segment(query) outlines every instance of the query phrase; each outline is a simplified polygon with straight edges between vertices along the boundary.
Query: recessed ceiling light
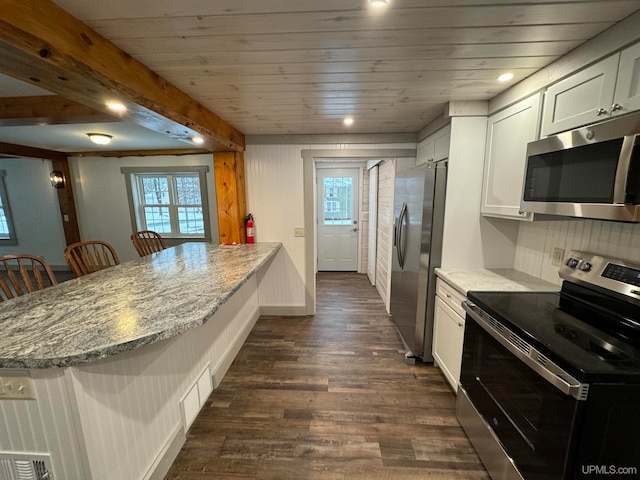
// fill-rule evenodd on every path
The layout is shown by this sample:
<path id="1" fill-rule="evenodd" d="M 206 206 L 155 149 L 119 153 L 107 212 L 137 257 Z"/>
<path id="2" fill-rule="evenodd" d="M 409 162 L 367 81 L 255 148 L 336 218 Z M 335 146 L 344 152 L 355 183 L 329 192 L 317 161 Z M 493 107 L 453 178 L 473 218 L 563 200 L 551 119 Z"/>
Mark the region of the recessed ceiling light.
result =
<path id="1" fill-rule="evenodd" d="M 204 143 L 204 138 L 198 136 L 194 136 L 190 138 L 193 142 L 194 143 L 200 145 Z"/>
<path id="2" fill-rule="evenodd" d="M 373 6 L 378 7 L 384 6 L 388 4 L 388 0 L 369 0 L 369 4 Z"/>
<path id="3" fill-rule="evenodd" d="M 506 82 L 512 79 L 514 75 L 511 73 L 504 73 L 498 77 L 498 81 L 502 82 Z"/>
<path id="4" fill-rule="evenodd" d="M 106 145 L 110 143 L 111 142 L 112 136 L 107 134 L 95 133 L 87 133 L 87 135 L 93 143 L 95 143 L 99 145 Z"/>
<path id="5" fill-rule="evenodd" d="M 116 112 L 123 112 L 127 110 L 126 106 L 124 104 L 117 102 L 108 102 L 107 105 L 108 108 Z"/>
<path id="6" fill-rule="evenodd" d="M 353 124 L 354 122 L 353 118 L 351 117 L 346 117 L 343 121 L 344 125 L 349 126 Z"/>

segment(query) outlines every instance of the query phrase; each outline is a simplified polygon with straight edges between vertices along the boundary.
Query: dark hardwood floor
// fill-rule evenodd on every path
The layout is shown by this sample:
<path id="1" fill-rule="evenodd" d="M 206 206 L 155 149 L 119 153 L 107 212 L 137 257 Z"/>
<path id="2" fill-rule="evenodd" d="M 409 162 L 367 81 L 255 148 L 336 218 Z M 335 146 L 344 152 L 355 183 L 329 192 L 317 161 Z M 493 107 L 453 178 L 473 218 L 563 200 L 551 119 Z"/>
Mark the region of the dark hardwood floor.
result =
<path id="1" fill-rule="evenodd" d="M 251 479 L 373 479 L 489 480 L 487 474 L 455 417 L 455 397 L 436 367 L 429 365 L 406 366 L 402 342 L 377 292 L 363 275 L 344 273 L 319 273 L 317 284 L 317 314 L 312 317 L 261 317 L 219 387 L 212 394 L 188 433 L 186 443 L 164 480 Z"/>

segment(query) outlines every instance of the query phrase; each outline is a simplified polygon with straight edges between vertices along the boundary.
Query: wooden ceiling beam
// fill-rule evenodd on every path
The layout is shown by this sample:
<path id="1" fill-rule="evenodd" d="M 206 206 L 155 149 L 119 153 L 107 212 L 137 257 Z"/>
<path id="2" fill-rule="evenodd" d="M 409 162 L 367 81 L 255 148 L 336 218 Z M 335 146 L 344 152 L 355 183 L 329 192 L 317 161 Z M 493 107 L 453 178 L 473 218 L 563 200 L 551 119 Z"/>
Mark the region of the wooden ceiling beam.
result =
<path id="1" fill-rule="evenodd" d="M 49 0 L 0 0 L 0 71 L 100 111 L 108 112 L 106 105 L 109 101 L 120 101 L 129 108 L 121 118 L 132 121 L 150 129 L 178 139 L 187 139 L 194 135 L 202 135 L 206 140 L 202 147 L 215 151 L 243 151 L 245 147 L 244 134 L 225 121 L 80 21 Z"/>
<path id="2" fill-rule="evenodd" d="M 67 161 L 67 153 L 38 148 L 15 144 L 0 142 L 0 154 L 3 154 L 23 158 L 46 159 L 53 161 Z"/>
<path id="3" fill-rule="evenodd" d="M 114 116 L 57 95 L 46 95 L 42 96 L 12 97 L 0 98 L 0 126 L 23 126 L 92 123 L 112 122 L 120 120 Z"/>
<path id="4" fill-rule="evenodd" d="M 194 149 L 168 149 L 146 150 L 130 150 L 108 151 L 95 151 L 71 152 L 67 154 L 70 157 L 111 157 L 115 158 L 130 157 L 161 156 L 179 156 L 203 154 L 210 154 L 210 151 L 203 149 L 192 148 Z"/>

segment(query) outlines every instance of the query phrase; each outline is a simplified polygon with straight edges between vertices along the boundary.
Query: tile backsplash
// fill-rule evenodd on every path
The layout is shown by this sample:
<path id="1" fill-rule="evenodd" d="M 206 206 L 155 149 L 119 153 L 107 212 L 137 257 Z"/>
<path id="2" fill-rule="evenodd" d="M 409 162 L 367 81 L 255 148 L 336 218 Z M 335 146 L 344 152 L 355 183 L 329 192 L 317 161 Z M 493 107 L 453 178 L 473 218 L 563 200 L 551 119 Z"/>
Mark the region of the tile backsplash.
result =
<path id="1" fill-rule="evenodd" d="M 573 250 L 581 250 L 600 254 L 640 264 L 640 224 L 629 224 L 625 223 L 591 220 L 560 220 L 558 221 L 543 221 L 523 222 L 519 228 L 514 267 L 516 269 L 542 279 L 560 285 L 561 281 L 558 275 L 558 267 L 552 264 L 552 256 L 554 248 L 560 248 L 565 250 L 565 257 Z"/>

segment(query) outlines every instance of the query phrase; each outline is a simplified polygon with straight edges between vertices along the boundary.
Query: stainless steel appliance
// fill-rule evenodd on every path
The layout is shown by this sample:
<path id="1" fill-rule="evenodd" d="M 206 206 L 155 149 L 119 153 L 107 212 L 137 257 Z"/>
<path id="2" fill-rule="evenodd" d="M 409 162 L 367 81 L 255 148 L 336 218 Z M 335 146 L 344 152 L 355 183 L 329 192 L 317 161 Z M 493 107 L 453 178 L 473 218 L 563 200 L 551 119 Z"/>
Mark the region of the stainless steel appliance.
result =
<path id="1" fill-rule="evenodd" d="M 548 214 L 640 223 L 640 113 L 627 116 L 545 138 L 528 144 L 526 168 L 521 211 Z"/>
<path id="2" fill-rule="evenodd" d="M 557 480 L 597 478 L 638 478 L 640 474 L 640 304 L 640 266 L 587 253 L 573 252 L 559 272 L 564 281 L 560 293 L 510 292 L 469 292 L 465 308 L 467 312 L 457 416 L 493 479 Z"/>
<path id="3" fill-rule="evenodd" d="M 408 349 L 407 360 L 418 357 L 427 362 L 432 362 L 432 343 L 435 294 L 435 276 L 434 269 L 440 265 L 442 246 L 442 239 L 446 182 L 446 160 L 436 163 L 429 163 L 406 169 L 397 168 L 395 185 L 393 254 L 391 280 L 391 314 Z"/>

